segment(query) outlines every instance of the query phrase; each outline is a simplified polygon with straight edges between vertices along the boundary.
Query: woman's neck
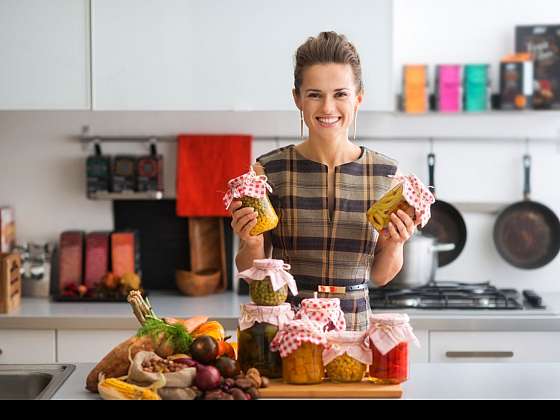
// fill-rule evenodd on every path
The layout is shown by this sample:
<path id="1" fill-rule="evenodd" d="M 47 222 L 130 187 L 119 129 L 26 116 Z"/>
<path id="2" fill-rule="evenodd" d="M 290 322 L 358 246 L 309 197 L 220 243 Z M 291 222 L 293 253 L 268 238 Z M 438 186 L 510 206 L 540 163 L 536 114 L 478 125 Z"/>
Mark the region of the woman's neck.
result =
<path id="1" fill-rule="evenodd" d="M 339 139 L 326 139 L 310 136 L 310 138 L 297 147 L 298 151 L 303 154 L 306 158 L 326 165 L 331 168 L 350 162 L 357 160 L 361 154 L 361 148 L 349 141 L 347 136 Z"/>

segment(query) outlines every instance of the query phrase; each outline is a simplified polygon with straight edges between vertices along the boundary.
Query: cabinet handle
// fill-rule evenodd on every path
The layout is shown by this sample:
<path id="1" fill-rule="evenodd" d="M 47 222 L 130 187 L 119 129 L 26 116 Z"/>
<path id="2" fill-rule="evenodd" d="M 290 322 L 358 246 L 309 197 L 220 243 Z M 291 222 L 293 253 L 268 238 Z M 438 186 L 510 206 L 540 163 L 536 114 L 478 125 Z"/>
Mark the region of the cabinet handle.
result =
<path id="1" fill-rule="evenodd" d="M 0 357 L 3 353 L 3 351 L 0 347 Z"/>
<path id="2" fill-rule="evenodd" d="M 506 351 L 500 352 L 501 351 L 493 352 L 492 351 L 486 352 L 476 351 L 470 352 L 450 352 L 445 353 L 448 358 L 513 358 L 515 353 L 510 351 Z"/>

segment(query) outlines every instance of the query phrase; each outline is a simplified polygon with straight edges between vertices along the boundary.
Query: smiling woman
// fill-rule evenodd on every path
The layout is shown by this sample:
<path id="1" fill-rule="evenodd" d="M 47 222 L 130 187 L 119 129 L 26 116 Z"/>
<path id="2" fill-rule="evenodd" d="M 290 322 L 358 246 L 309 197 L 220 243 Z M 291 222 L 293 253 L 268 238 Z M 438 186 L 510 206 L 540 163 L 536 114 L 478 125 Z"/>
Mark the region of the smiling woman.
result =
<path id="1" fill-rule="evenodd" d="M 364 96 L 360 58 L 354 46 L 342 35 L 332 32 L 325 32 L 309 39 L 296 51 L 295 62 L 293 98 L 300 115 L 301 143 L 276 150 L 258 158 L 255 168 L 258 174 L 267 176 L 273 191 L 270 198 L 280 220 L 276 229 L 256 237 L 249 234 L 256 223 L 255 212 L 236 203 L 231 206 L 233 231 L 242 239 L 236 261 L 239 271 L 251 268 L 255 259 L 269 258 L 280 259 L 291 265 L 291 273 L 297 281 L 299 295 L 290 299 L 295 304 L 318 293 L 319 297 L 340 299 L 342 310 L 345 314 L 347 328 L 351 330 L 363 330 L 367 328 L 370 307 L 367 284 L 372 280 L 379 285 L 387 284 L 401 270 L 403 245 L 413 233 L 416 223 L 405 213 L 392 216 L 386 237 L 380 236 L 367 221 L 367 209 L 391 188 L 398 164 L 392 159 L 357 145 L 348 138 L 349 130 L 353 124 L 355 137 L 357 115 Z M 303 124 L 309 128 L 309 138 L 303 139 Z"/>

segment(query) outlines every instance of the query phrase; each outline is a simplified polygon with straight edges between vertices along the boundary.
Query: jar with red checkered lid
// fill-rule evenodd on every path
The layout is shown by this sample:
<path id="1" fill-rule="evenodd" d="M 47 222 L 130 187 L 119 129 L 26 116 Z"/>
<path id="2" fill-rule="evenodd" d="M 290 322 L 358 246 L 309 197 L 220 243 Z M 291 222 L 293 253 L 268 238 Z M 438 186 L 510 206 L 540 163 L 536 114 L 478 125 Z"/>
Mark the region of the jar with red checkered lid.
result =
<path id="1" fill-rule="evenodd" d="M 369 338 L 364 332 L 348 331 L 333 331 L 328 333 L 327 332 L 328 348 L 323 351 L 323 361 L 330 381 L 342 383 L 359 382 L 363 380 L 367 367 L 372 361 L 372 355 L 369 344 Z"/>
<path id="2" fill-rule="evenodd" d="M 379 384 L 398 384 L 407 381 L 409 376 L 409 343 L 412 343 L 419 347 L 419 343 L 409 323 L 409 317 L 405 314 L 376 314 L 371 316 L 370 321 L 370 325 L 365 335 L 369 338 L 372 355 L 372 362 L 370 366 L 369 377 L 370 381 Z"/>
<path id="3" fill-rule="evenodd" d="M 228 189 L 223 199 L 227 210 L 234 200 L 239 200 L 243 203 L 241 208 L 253 208 L 258 214 L 256 226 L 251 230 L 250 235 L 255 236 L 261 235 L 265 232 L 275 229 L 279 221 L 278 217 L 267 195 L 267 191 L 272 192 L 272 188 L 268 183 L 268 178 L 264 175 L 257 175 L 252 166 L 249 172 L 228 182 Z"/>
<path id="4" fill-rule="evenodd" d="M 315 384 L 322 383 L 324 376 L 323 352 L 327 345 L 327 340 L 322 325 L 314 321 L 307 319 L 290 321 L 283 325 L 270 346 L 271 351 L 279 351 L 282 358 L 283 370 L 283 379 L 285 383 L 300 385 Z"/>
<path id="5" fill-rule="evenodd" d="M 324 331 L 346 331 L 346 323 L 343 311 L 341 310 L 340 299 L 336 298 L 316 298 L 305 299 L 301 303 L 300 308 L 296 315 L 296 319 L 309 319 L 318 322 L 322 327 Z"/>
<path id="6" fill-rule="evenodd" d="M 253 267 L 241 273 L 236 276 L 245 280 L 249 284 L 251 300 L 258 306 L 279 306 L 286 302 L 288 295 L 288 289 L 295 297 L 298 293 L 296 282 L 292 275 L 287 272 L 291 267 L 282 260 L 268 259 L 254 260 Z"/>

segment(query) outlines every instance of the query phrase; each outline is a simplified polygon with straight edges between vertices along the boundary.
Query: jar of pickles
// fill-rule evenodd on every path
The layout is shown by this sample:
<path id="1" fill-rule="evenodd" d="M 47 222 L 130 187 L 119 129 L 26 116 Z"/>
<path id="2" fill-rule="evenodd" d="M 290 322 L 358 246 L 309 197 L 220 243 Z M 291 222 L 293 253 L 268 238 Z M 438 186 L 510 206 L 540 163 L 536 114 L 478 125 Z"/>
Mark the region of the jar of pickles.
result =
<path id="1" fill-rule="evenodd" d="M 362 332 L 348 331 L 334 331 L 327 333 L 328 348 L 323 352 L 323 361 L 326 367 L 327 375 L 332 382 L 346 383 L 362 381 L 366 372 L 367 368 L 372 362 L 372 354 L 369 345 L 369 337 Z"/>
<path id="2" fill-rule="evenodd" d="M 286 302 L 288 295 L 288 289 L 295 297 L 298 293 L 296 283 L 292 275 L 286 271 L 290 269 L 290 265 L 286 264 L 281 260 L 267 259 L 262 260 L 255 260 L 252 268 L 239 274 L 238 277 L 246 280 L 250 287 L 250 295 L 253 302 L 259 306 L 277 306 Z"/>
<path id="3" fill-rule="evenodd" d="M 327 345 L 326 336 L 321 325 L 314 321 L 305 319 L 303 320 L 297 320 L 284 324 L 276 336 L 271 345 L 271 351 L 279 351 L 282 358 L 284 383 L 299 385 L 317 384 L 322 382 L 324 378 L 323 352 Z"/>
<path id="4" fill-rule="evenodd" d="M 324 331 L 346 331 L 346 321 L 340 305 L 340 299 L 336 298 L 331 299 L 325 298 L 318 298 L 313 298 L 302 300 L 300 308 L 296 315 L 296 319 L 309 319 L 318 322 L 322 327 Z"/>
<path id="5" fill-rule="evenodd" d="M 228 182 L 228 190 L 223 199 L 226 207 L 228 210 L 233 200 L 239 200 L 243 203 L 241 208 L 253 208 L 258 214 L 256 226 L 250 232 L 250 236 L 258 236 L 265 232 L 275 229 L 279 221 L 278 217 L 267 195 L 267 190 L 272 193 L 272 189 L 268 182 L 267 177 L 263 175 L 257 176 L 252 166 L 249 172 Z"/>
<path id="6" fill-rule="evenodd" d="M 401 175 L 392 177 L 399 183 L 371 206 L 367 213 L 368 222 L 380 233 L 386 228 L 391 220 L 391 214 L 401 209 L 412 218 L 421 222 L 421 227 L 424 227 L 428 222 L 431 216 L 430 207 L 435 202 L 435 198 L 428 188 L 414 175 L 404 176 Z"/>
<path id="7" fill-rule="evenodd" d="M 408 380 L 409 374 L 409 343 L 413 343 L 419 347 L 419 342 L 415 336 L 409 323 L 409 317 L 405 314 L 380 314 L 374 315 L 370 318 L 370 326 L 366 334 L 370 341 L 370 345 L 372 353 L 372 361 L 369 372 L 369 380 L 374 383 L 379 384 L 399 384 Z"/>

